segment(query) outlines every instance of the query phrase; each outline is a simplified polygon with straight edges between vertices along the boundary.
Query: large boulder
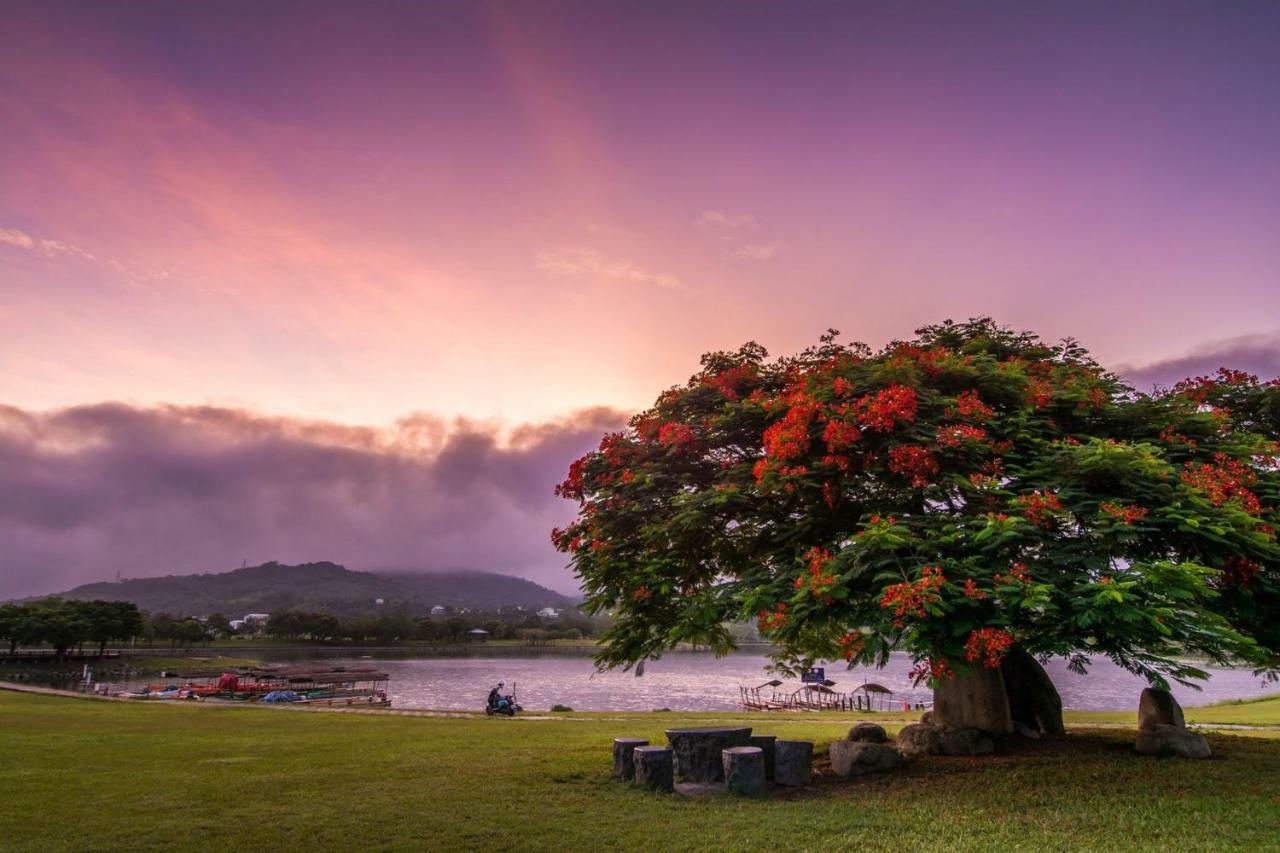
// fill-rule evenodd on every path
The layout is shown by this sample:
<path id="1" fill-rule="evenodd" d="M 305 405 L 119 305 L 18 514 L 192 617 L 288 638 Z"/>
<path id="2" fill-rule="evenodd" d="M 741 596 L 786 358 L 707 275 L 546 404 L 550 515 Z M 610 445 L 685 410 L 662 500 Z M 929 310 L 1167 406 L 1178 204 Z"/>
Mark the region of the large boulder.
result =
<path id="1" fill-rule="evenodd" d="M 1194 758 L 1205 759 L 1213 755 L 1204 737 L 1181 726 L 1156 723 L 1138 732 L 1134 750 L 1140 754 L 1153 756 Z"/>
<path id="2" fill-rule="evenodd" d="M 850 729 L 847 736 L 848 741 L 878 744 L 886 743 L 888 739 L 886 731 L 882 726 L 871 722 L 860 722 Z"/>
<path id="3" fill-rule="evenodd" d="M 994 752 L 995 745 L 991 738 L 977 728 L 938 728 L 940 750 L 942 754 L 950 756 L 965 756 L 987 754 Z"/>
<path id="4" fill-rule="evenodd" d="M 898 751 L 907 757 L 914 757 L 922 755 L 937 755 L 942 753 L 941 741 L 939 730 L 932 725 L 920 724 L 911 724 L 902 728 L 898 734 L 896 741 Z"/>
<path id="5" fill-rule="evenodd" d="M 1009 652 L 1000 666 L 1015 732 L 1019 724 L 1029 730 L 1050 735 L 1065 735 L 1062 711 L 1062 701 L 1050 677 L 1035 657 L 1020 647 L 1015 646 Z"/>
<path id="6" fill-rule="evenodd" d="M 829 756 L 833 771 L 841 777 L 850 778 L 870 773 L 892 770 L 902 767 L 905 762 L 903 756 L 894 748 L 880 744 L 843 740 L 830 743 Z"/>
<path id="7" fill-rule="evenodd" d="M 991 734 L 1006 735 L 1013 733 L 1013 724 L 1005 682 L 1000 669 L 979 666 L 970 673 L 940 680 L 934 690 L 934 703 L 931 721 L 933 726 L 953 728 L 975 728 Z"/>
<path id="8" fill-rule="evenodd" d="M 1148 687 L 1141 692 L 1138 713 L 1138 730 L 1147 730 L 1159 725 L 1185 728 L 1184 714 L 1179 704 L 1169 691 L 1156 688 Z"/>

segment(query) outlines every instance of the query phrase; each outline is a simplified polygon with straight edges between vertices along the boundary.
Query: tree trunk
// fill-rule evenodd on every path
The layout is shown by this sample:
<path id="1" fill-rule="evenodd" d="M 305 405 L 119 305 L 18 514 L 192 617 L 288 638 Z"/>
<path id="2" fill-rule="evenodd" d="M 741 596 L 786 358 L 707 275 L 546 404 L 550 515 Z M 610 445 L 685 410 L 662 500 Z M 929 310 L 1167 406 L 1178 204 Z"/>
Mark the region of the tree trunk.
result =
<path id="1" fill-rule="evenodd" d="M 1061 735 L 1065 733 L 1063 722 L 1061 698 L 1047 673 L 1034 656 L 1020 647 L 1014 646 L 1004 660 L 1001 667 L 1013 722 L 1050 735 Z"/>
<path id="2" fill-rule="evenodd" d="M 934 726 L 975 728 L 988 733 L 1003 735 L 1013 733 L 1013 723 L 1004 679 L 1000 670 L 978 666 L 971 674 L 954 676 L 940 681 L 934 691 L 934 703 L 931 721 Z"/>

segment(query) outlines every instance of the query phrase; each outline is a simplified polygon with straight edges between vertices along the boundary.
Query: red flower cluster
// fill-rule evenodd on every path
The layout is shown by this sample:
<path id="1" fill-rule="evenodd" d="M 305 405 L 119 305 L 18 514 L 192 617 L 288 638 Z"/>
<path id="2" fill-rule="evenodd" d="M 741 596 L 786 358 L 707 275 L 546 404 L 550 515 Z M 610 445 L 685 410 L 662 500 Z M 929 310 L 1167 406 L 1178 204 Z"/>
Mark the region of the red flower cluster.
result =
<path id="1" fill-rule="evenodd" d="M 663 424 L 658 433 L 658 440 L 666 449 L 682 452 L 690 448 L 695 442 L 694 430 L 690 425 L 674 421 Z"/>
<path id="2" fill-rule="evenodd" d="M 831 599 L 828 594 L 837 581 L 835 576 L 826 572 L 826 567 L 833 561 L 828 550 L 812 547 L 806 556 L 808 563 L 808 573 L 797 577 L 793 587 L 799 591 L 807 582 L 811 596 L 816 598 L 823 597 L 824 603 L 830 603 Z"/>
<path id="3" fill-rule="evenodd" d="M 862 433 L 855 425 L 839 420 L 829 420 L 823 432 L 823 439 L 826 443 L 829 452 L 833 454 L 840 453 L 848 449 L 862 438 Z"/>
<path id="4" fill-rule="evenodd" d="M 916 393 L 911 387 L 900 385 L 894 385 L 872 394 L 865 395 L 856 402 L 855 407 L 859 421 L 867 429 L 885 432 L 892 431 L 899 422 L 909 423 L 915 419 L 918 409 L 918 401 Z"/>
<path id="5" fill-rule="evenodd" d="M 855 386 L 843 377 L 835 377 L 833 384 L 833 391 L 838 396 L 849 396 L 853 391 Z"/>
<path id="6" fill-rule="evenodd" d="M 1027 564 L 1020 562 L 1015 562 L 1011 564 L 1009 573 L 1004 575 L 998 574 L 994 575 L 994 579 L 997 583 L 1011 585 L 1018 583 L 1031 583 L 1031 578 Z"/>
<path id="7" fill-rule="evenodd" d="M 978 589 L 977 585 L 974 579 L 970 578 L 965 581 L 963 593 L 966 597 L 975 600 L 985 600 L 989 595 L 984 591 Z"/>
<path id="8" fill-rule="evenodd" d="M 1225 588 L 1232 587 L 1249 587 L 1253 578 L 1260 572 L 1261 568 L 1257 562 L 1238 556 L 1233 556 L 1227 560 L 1221 569 L 1221 574 L 1218 579 L 1218 585 Z"/>
<path id="9" fill-rule="evenodd" d="M 1203 404 L 1212 391 L 1222 385 L 1256 385 L 1259 377 L 1242 371 L 1223 368 L 1219 368 L 1216 372 L 1215 377 L 1201 376 L 1183 380 L 1177 383 L 1172 389 L 1173 393 L 1187 398 L 1199 404 Z"/>
<path id="10" fill-rule="evenodd" d="M 827 480 L 823 483 L 822 492 L 824 502 L 830 510 L 834 511 L 839 501 L 839 487 L 835 482 Z"/>
<path id="11" fill-rule="evenodd" d="M 1100 505 L 1100 510 L 1105 514 L 1127 525 L 1132 525 L 1146 517 L 1150 511 L 1146 508 L 1133 504 L 1122 505 L 1109 502 L 1105 502 Z"/>
<path id="12" fill-rule="evenodd" d="M 582 535 L 571 535 L 572 529 L 553 528 L 551 535 L 551 541 L 553 545 L 558 551 L 565 552 L 575 552 L 581 547 Z"/>
<path id="13" fill-rule="evenodd" d="M 956 448 L 967 442 L 982 442 L 986 440 L 987 434 L 985 430 L 968 424 L 955 424 L 944 426 L 938 430 L 937 441 L 940 446 L 948 448 Z"/>
<path id="14" fill-rule="evenodd" d="M 599 450 L 611 467 L 617 468 L 625 464 L 633 449 L 631 444 L 623 433 L 613 432 L 605 435 L 600 442 Z"/>
<path id="15" fill-rule="evenodd" d="M 743 387 L 751 382 L 756 374 L 756 369 L 750 365 L 740 365 L 705 378 L 703 383 L 716 389 L 726 398 L 732 402 L 741 399 Z"/>
<path id="16" fill-rule="evenodd" d="M 1220 452 L 1214 455 L 1214 464 L 1186 465 L 1181 477 L 1183 483 L 1204 492 L 1213 504 L 1220 505 L 1230 500 L 1238 501 L 1242 509 L 1252 515 L 1257 515 L 1262 511 L 1259 499 L 1248 487 L 1257 482 L 1256 474 L 1245 464 Z"/>
<path id="17" fill-rule="evenodd" d="M 1054 388 L 1048 381 L 1041 379 L 1034 379 L 1029 382 L 1025 392 L 1027 403 L 1035 409 L 1040 409 L 1050 405 Z"/>
<path id="18" fill-rule="evenodd" d="M 885 609 L 894 608 L 894 627 L 902 628 L 907 617 L 924 618 L 926 614 L 925 605 L 941 600 L 937 591 L 946 581 L 940 567 L 925 567 L 922 571 L 922 578 L 915 582 L 905 582 L 888 586 L 879 605 Z"/>
<path id="19" fill-rule="evenodd" d="M 997 669 L 1013 644 L 1013 637 L 1005 630 L 987 627 L 979 630 L 971 631 L 966 646 L 966 659 L 970 662 L 980 661 L 988 668 Z"/>
<path id="20" fill-rule="evenodd" d="M 954 672 L 947 661 L 943 659 L 935 660 L 928 658 L 916 664 L 909 674 L 913 684 L 917 685 L 928 677 L 938 681 L 954 678 Z"/>
<path id="21" fill-rule="evenodd" d="M 639 601 L 647 599 L 651 596 L 651 591 L 646 587 L 648 586 L 640 585 L 633 591 L 632 596 L 634 600 Z"/>
<path id="22" fill-rule="evenodd" d="M 801 456 L 810 448 L 809 428 L 815 414 L 815 407 L 808 405 L 797 405 L 790 408 L 784 418 L 768 427 L 763 434 L 763 443 L 768 456 L 779 461 L 789 461 Z"/>
<path id="23" fill-rule="evenodd" d="M 786 605 L 784 601 L 777 604 L 774 612 L 763 610 L 759 612 L 758 616 L 759 628 L 762 634 L 775 629 L 787 626 Z"/>
<path id="24" fill-rule="evenodd" d="M 1046 491 L 1037 490 L 1028 495 L 1017 498 L 1017 502 L 1022 505 L 1026 519 L 1031 523 L 1042 528 L 1047 528 L 1052 525 L 1053 513 L 1061 509 L 1061 504 L 1055 493 Z"/>
<path id="25" fill-rule="evenodd" d="M 1170 444 L 1176 444 L 1191 447 L 1197 446 L 1198 442 L 1194 439 L 1176 432 L 1173 426 L 1167 426 L 1160 432 L 1158 437 L 1162 440 Z"/>
<path id="26" fill-rule="evenodd" d="M 852 660 L 863 652 L 866 647 L 866 639 L 860 631 L 851 631 L 844 634 L 838 642 L 842 649 L 844 658 L 848 661 Z"/>
<path id="27" fill-rule="evenodd" d="M 566 499 L 581 500 L 584 496 L 584 480 L 585 468 L 588 458 L 585 456 L 571 463 L 566 480 L 555 487 L 555 494 Z"/>
<path id="28" fill-rule="evenodd" d="M 955 407 L 950 411 L 947 416 L 972 421 L 985 422 L 994 417 L 995 413 L 993 409 L 982 402 L 976 390 L 971 389 L 962 392 L 957 396 Z"/>
<path id="29" fill-rule="evenodd" d="M 921 488 L 928 486 L 939 471 L 938 462 L 926 448 L 914 445 L 900 445 L 889 449 L 889 467 L 891 471 L 910 478 L 912 487 Z"/>

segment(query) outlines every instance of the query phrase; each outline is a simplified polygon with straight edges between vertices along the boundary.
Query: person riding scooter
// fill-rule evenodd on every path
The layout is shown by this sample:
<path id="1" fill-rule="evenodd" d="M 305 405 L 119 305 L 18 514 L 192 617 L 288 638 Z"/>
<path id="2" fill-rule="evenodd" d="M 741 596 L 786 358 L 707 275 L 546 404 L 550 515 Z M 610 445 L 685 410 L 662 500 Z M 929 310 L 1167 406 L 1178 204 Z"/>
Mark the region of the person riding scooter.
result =
<path id="1" fill-rule="evenodd" d="M 486 705 L 486 714 L 490 715 L 497 713 L 513 717 L 516 711 L 520 710 L 520 706 L 515 703 L 514 696 L 503 696 L 500 691 L 504 686 L 504 682 L 499 682 L 489 693 Z"/>

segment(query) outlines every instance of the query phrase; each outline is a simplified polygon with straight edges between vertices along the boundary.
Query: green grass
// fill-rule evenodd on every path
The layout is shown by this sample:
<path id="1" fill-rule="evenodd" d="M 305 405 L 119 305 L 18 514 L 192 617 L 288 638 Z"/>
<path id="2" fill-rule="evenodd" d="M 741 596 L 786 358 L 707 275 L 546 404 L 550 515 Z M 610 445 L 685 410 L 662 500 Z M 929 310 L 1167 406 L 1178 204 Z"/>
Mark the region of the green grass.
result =
<path id="1" fill-rule="evenodd" d="M 896 850 L 1274 849 L 1280 830 L 1280 740 L 1209 734 L 1219 760 L 1200 762 L 1147 759 L 1131 754 L 1132 731 L 1081 729 L 1058 742 L 1030 743 L 1013 755 L 921 760 L 902 773 L 851 783 L 826 780 L 758 802 L 720 796 L 696 801 L 647 793 L 610 780 L 610 743 L 614 736 L 642 736 L 661 743 L 663 728 L 688 720 L 750 719 L 756 731 L 824 743 L 843 735 L 856 715 L 567 714 L 554 720 L 450 719 L 295 712 L 254 708 L 112 703 L 0 692 L 0 837 L 6 850 L 232 849 L 581 850 L 644 849 L 683 850 L 810 849 Z M 1273 710 L 1274 700 L 1233 707 Z"/>
<path id="2" fill-rule="evenodd" d="M 1184 713 L 1187 723 L 1208 726 L 1216 724 L 1233 725 L 1280 726 L 1280 693 L 1255 698 L 1229 700 L 1209 705 L 1184 707 Z M 1124 726 L 1136 725 L 1136 706 L 1134 711 L 1096 712 L 1066 712 L 1064 716 L 1068 723 L 1110 724 Z"/>

